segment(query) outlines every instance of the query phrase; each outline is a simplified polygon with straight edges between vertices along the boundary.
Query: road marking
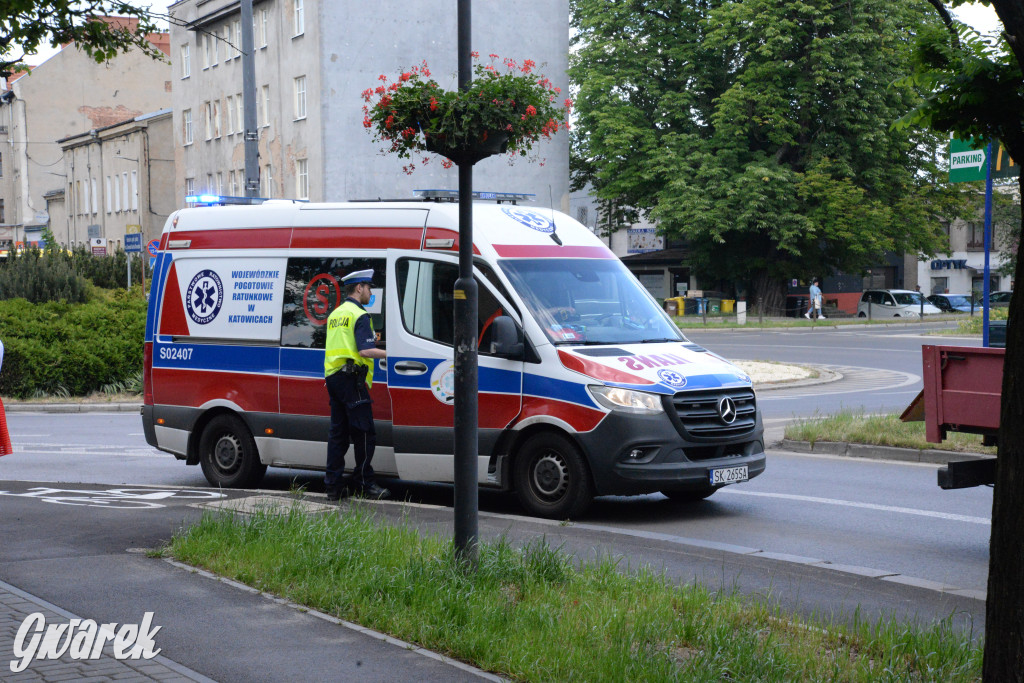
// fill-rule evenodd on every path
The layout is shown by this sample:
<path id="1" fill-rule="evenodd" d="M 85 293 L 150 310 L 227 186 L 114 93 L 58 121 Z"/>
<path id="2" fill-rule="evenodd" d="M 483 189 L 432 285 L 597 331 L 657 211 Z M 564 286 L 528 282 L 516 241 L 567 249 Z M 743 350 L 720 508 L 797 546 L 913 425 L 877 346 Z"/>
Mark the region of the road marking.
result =
<path id="1" fill-rule="evenodd" d="M 918 375 L 901 371 L 866 368 L 858 366 L 828 365 L 817 366 L 839 373 L 844 376 L 841 380 L 824 385 L 789 389 L 783 387 L 772 390 L 771 394 L 758 397 L 760 402 L 799 399 L 810 397 L 856 393 L 889 391 L 918 384 L 922 378 Z"/>
<path id="2" fill-rule="evenodd" d="M 718 492 L 736 495 L 741 495 L 779 499 L 865 509 L 905 514 L 984 525 L 989 526 L 992 522 L 987 518 L 893 506 L 801 495 L 734 490 L 730 486 Z"/>
<path id="3" fill-rule="evenodd" d="M 204 500 L 225 498 L 226 494 L 214 491 L 178 489 L 171 490 L 127 488 L 120 488 L 101 490 L 64 489 L 44 487 L 33 487 L 22 493 L 0 491 L 0 496 L 7 496 L 31 498 L 46 502 L 65 505 L 98 507 L 120 509 L 149 509 L 166 507 L 165 504 L 154 502 L 170 499 L 189 499 Z"/>

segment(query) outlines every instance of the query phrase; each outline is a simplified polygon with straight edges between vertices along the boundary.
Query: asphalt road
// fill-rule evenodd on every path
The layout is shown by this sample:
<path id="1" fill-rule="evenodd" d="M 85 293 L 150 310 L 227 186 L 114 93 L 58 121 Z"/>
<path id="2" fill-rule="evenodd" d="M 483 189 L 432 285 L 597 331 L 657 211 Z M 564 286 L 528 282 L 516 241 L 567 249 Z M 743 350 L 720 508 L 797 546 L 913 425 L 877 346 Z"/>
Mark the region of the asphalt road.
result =
<path id="1" fill-rule="evenodd" d="M 984 592 L 987 574 L 991 489 L 943 491 L 936 486 L 936 466 L 803 455 L 771 450 L 766 474 L 748 483 L 725 489 L 696 506 L 674 504 L 658 494 L 638 498 L 600 498 L 580 522 L 632 533 L 653 533 L 700 542 L 752 547 L 775 554 L 869 568 L 922 579 L 944 587 Z M 691 339 L 728 358 L 830 365 L 861 369 L 832 384 L 764 392 L 758 396 L 768 425 L 841 408 L 862 409 L 869 412 L 902 410 L 920 388 L 920 346 L 926 343 L 977 345 L 975 340 L 922 336 L 917 328 L 858 328 L 853 330 L 687 332 Z M 67 415 L 8 413 L 16 453 L 0 458 L 0 480 L 206 487 L 200 468 L 187 466 L 145 444 L 139 416 L 131 413 Z M 322 491 L 320 474 L 271 468 L 263 487 L 278 491 L 301 485 L 310 491 Z M 418 502 L 451 506 L 451 486 L 391 483 L 394 493 Z M 480 509 L 498 515 L 522 514 L 513 496 L 483 491 Z M 814 589 L 809 589 L 800 598 L 814 602 Z"/>

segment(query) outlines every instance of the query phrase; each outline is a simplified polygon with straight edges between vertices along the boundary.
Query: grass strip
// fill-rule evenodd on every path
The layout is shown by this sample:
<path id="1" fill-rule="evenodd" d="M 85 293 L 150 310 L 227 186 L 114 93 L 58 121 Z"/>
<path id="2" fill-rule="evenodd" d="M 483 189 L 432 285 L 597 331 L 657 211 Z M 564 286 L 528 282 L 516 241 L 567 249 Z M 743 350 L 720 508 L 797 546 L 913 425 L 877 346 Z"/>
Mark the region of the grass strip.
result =
<path id="1" fill-rule="evenodd" d="M 897 414 L 868 415 L 861 411 L 843 411 L 834 415 L 810 417 L 789 425 L 785 429 L 785 439 L 814 443 L 819 441 L 856 443 L 872 445 L 901 447 L 916 449 L 931 449 L 996 455 L 996 447 L 982 446 L 982 436 L 973 434 L 950 432 L 942 443 L 930 443 L 925 440 L 925 422 L 902 422 Z"/>
<path id="2" fill-rule="evenodd" d="M 582 563 L 541 541 L 519 549 L 505 540 L 481 544 L 478 571 L 466 571 L 454 558 L 451 543 L 436 536 L 423 536 L 407 526 L 382 523 L 354 505 L 338 513 L 310 516 L 295 508 L 289 513 L 259 512 L 255 514 L 207 513 L 197 524 L 174 537 L 166 551 L 175 558 L 517 680 L 528 681 L 939 681 L 972 681 L 980 679 L 981 651 L 969 636 L 952 632 L 949 620 L 928 629 L 882 621 L 850 627 L 807 627 L 769 607 L 694 585 L 680 586 L 645 568 L 627 571 L 613 560 Z"/>

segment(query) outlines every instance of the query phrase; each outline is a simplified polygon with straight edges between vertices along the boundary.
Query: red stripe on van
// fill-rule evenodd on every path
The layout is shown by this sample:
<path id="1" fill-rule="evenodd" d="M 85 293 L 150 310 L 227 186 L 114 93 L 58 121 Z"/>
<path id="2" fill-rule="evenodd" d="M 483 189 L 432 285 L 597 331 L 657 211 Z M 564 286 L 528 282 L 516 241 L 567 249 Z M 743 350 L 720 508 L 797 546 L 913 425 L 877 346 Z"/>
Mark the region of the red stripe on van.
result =
<path id="1" fill-rule="evenodd" d="M 423 232 L 423 228 L 377 227 L 303 227 L 293 229 L 290 247 L 295 248 L 335 248 L 380 249 L 390 248 L 416 250 L 420 249 Z"/>
<path id="2" fill-rule="evenodd" d="M 556 400 L 548 398 L 524 396 L 523 401 L 522 411 L 517 422 L 521 422 L 528 418 L 538 416 L 550 416 L 562 420 L 570 425 L 577 433 L 588 432 L 594 429 L 603 420 L 607 413 L 576 404 Z"/>
<path id="3" fill-rule="evenodd" d="M 188 336 L 190 333 L 186 318 L 176 271 L 176 264 L 172 262 L 169 268 L 164 288 L 164 299 L 160 315 L 159 333 L 165 335 Z"/>
<path id="4" fill-rule="evenodd" d="M 288 247 L 293 228 L 283 227 L 281 228 L 250 228 L 194 231 L 182 231 L 164 234 L 168 241 L 190 240 L 189 250 L 204 249 L 284 249 Z M 184 251 L 177 249 L 170 249 L 170 251 Z"/>
<path id="5" fill-rule="evenodd" d="M 595 379 L 624 384 L 655 384 L 652 381 L 617 369 L 608 367 L 597 362 L 577 356 L 563 350 L 559 349 L 558 353 L 560 361 L 564 367 Z"/>
<path id="6" fill-rule="evenodd" d="M 330 403 L 328 393 L 323 378 L 303 378 L 281 377 L 279 385 L 280 389 L 280 410 L 281 414 L 320 416 L 330 417 Z M 378 420 L 392 421 L 392 406 L 387 384 L 383 382 L 375 382 L 370 390 L 374 418 Z"/>
<path id="7" fill-rule="evenodd" d="M 229 400 L 246 412 L 278 413 L 278 376 L 268 374 L 216 372 L 154 367 L 153 372 L 154 402 L 158 405 L 197 407 L 214 400 Z"/>
<path id="8" fill-rule="evenodd" d="M 412 389 L 391 387 L 394 424 L 404 426 L 453 427 L 454 421 L 454 406 L 442 404 L 429 389 Z M 481 392 L 478 397 L 479 407 L 478 418 L 479 427 L 487 429 L 501 429 L 508 425 L 510 416 L 518 415 L 521 398 L 518 394 L 494 394 Z"/>
<path id="9" fill-rule="evenodd" d="M 553 243 L 549 245 L 493 245 L 499 257 L 514 258 L 589 258 L 612 259 L 616 258 L 613 252 L 603 246 L 559 246 Z"/>

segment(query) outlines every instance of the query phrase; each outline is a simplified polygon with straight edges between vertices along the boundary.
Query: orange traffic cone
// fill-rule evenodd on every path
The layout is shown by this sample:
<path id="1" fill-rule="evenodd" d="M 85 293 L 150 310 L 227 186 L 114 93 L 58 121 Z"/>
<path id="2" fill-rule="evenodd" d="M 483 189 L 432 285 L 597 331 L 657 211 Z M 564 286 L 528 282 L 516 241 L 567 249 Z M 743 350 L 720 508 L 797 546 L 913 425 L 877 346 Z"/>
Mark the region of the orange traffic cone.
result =
<path id="1" fill-rule="evenodd" d="M 2 401 L 0 399 L 0 456 L 13 453 L 13 447 L 10 438 L 6 421 L 5 413 Z"/>

